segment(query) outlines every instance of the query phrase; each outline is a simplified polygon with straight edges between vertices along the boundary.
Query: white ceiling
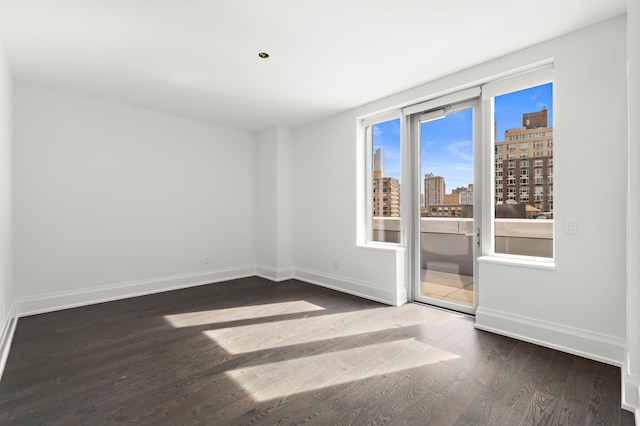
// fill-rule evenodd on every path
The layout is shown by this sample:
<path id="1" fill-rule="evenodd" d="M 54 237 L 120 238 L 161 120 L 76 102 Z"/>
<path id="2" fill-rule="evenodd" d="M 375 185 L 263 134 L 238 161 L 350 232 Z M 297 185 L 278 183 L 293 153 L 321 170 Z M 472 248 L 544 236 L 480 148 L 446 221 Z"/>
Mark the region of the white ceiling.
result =
<path id="1" fill-rule="evenodd" d="M 355 107 L 496 57 L 625 13 L 627 0 L 298 0 L 0 0 L 0 34 L 16 81 L 73 91 L 119 102 L 249 130 L 258 130 L 278 124 L 295 126 Z M 267 61 L 257 57 L 261 50 L 272 55 Z"/>

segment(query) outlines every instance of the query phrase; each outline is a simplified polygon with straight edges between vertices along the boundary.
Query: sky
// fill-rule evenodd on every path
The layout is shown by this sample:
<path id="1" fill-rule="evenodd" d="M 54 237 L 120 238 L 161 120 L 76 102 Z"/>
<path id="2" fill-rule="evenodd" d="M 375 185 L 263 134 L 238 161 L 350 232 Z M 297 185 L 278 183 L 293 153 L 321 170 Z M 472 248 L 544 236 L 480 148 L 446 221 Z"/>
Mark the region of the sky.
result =
<path id="1" fill-rule="evenodd" d="M 473 182 L 473 154 L 471 108 L 448 114 L 445 118 L 421 124 L 421 182 L 428 172 L 445 178 L 447 194 L 457 187 L 464 187 Z M 497 141 L 504 141 L 504 131 L 509 128 L 521 127 L 523 113 L 539 111 L 544 106 L 548 109 L 549 127 L 553 125 L 552 83 L 543 85 L 495 97 L 495 118 L 497 126 Z M 399 119 L 373 125 L 373 149 L 383 148 L 385 157 L 385 174 L 400 179 L 400 128 Z"/>

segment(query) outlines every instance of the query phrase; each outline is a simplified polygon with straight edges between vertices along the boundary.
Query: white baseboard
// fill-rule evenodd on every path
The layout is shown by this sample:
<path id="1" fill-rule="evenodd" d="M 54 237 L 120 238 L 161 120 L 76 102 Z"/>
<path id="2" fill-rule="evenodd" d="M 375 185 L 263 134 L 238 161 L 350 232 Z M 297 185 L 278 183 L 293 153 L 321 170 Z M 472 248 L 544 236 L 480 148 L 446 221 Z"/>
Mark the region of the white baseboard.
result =
<path id="1" fill-rule="evenodd" d="M 19 317 L 105 302 L 157 293 L 235 279 L 257 275 L 255 265 L 244 265 L 239 267 L 213 270 L 198 273 L 184 274 L 153 278 L 82 289 L 49 293 L 30 297 L 17 298 L 15 302 L 15 315 Z"/>
<path id="2" fill-rule="evenodd" d="M 275 268 L 267 265 L 259 264 L 256 267 L 256 275 L 263 278 L 268 279 L 275 282 L 278 282 L 294 278 L 294 267 L 287 267 Z"/>
<path id="3" fill-rule="evenodd" d="M 394 306 L 398 306 L 407 302 L 407 300 L 399 300 L 397 291 L 381 289 L 367 282 L 335 275 L 329 274 L 322 272 L 299 267 L 295 269 L 294 278 L 311 284 L 317 285 L 378 302 Z"/>
<path id="4" fill-rule="evenodd" d="M 618 338 L 558 324 L 534 319 L 509 313 L 486 308 L 479 306 L 476 311 L 476 318 L 475 327 L 481 330 L 492 332 L 587 358 L 620 367 L 624 365 L 626 343 L 624 339 Z"/>
<path id="5" fill-rule="evenodd" d="M 640 377 L 629 375 L 627 367 L 625 365 L 622 369 L 622 408 L 635 413 L 636 419 L 636 424 L 640 424 Z"/>
<path id="6" fill-rule="evenodd" d="M 15 304 L 12 304 L 10 310 L 3 320 L 5 322 L 1 324 L 0 335 L 0 380 L 2 376 L 9 354 L 13 337 L 16 327 L 18 319 L 15 315 Z"/>

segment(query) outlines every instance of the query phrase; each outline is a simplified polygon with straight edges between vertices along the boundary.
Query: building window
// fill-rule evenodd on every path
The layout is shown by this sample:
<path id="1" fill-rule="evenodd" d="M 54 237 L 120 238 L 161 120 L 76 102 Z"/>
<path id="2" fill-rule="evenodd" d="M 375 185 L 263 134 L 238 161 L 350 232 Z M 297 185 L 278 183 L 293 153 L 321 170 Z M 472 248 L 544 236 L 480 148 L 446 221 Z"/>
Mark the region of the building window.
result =
<path id="1" fill-rule="evenodd" d="M 509 169 L 506 178 L 508 186 L 505 190 L 503 201 L 502 186 L 498 184 L 498 175 L 494 176 L 494 200 L 495 204 L 493 246 L 494 253 L 506 255 L 531 256 L 542 258 L 553 258 L 553 187 L 552 183 L 553 167 L 545 168 L 545 156 L 552 157 L 553 117 L 553 84 L 551 80 L 551 67 L 530 72 L 530 82 L 543 81 L 548 78 L 549 83 L 526 86 L 521 86 L 529 77 L 525 76 L 511 79 L 513 83 L 489 84 L 483 87 L 483 96 L 490 101 L 492 112 L 487 118 L 495 127 L 493 133 L 495 146 L 507 145 L 507 151 L 514 151 L 517 145 L 508 141 L 531 140 L 531 142 L 522 142 L 518 144 L 518 153 L 521 158 L 533 157 L 533 160 L 520 160 L 518 174 L 511 174 Z M 502 222 L 513 218 L 521 218 L 521 222 L 509 222 L 510 233 L 500 233 L 504 226 Z M 528 220 L 532 221 L 521 232 L 513 227 Z M 526 236 L 529 231 L 537 237 Z M 530 173 L 530 165 L 537 167 Z M 508 168 L 512 168 L 512 162 L 508 162 Z"/>
<path id="2" fill-rule="evenodd" d="M 371 219 L 369 240 L 379 242 L 400 243 L 400 171 L 400 118 L 374 123 L 366 128 L 367 140 L 367 147 L 369 151 L 370 167 L 369 174 L 371 181 Z"/>

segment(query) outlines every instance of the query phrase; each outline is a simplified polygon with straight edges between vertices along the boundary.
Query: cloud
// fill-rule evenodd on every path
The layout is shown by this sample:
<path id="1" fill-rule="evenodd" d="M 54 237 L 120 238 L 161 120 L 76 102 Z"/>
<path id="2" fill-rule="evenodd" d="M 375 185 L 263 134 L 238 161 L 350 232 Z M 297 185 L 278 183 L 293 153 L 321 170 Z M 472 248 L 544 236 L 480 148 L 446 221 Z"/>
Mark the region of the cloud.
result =
<path id="1" fill-rule="evenodd" d="M 468 162 L 473 162 L 472 145 L 472 141 L 455 141 L 447 144 L 443 149 L 445 152 L 454 158 Z"/>
<path id="2" fill-rule="evenodd" d="M 531 100 L 534 100 L 541 96 L 542 93 L 540 89 L 533 91 L 531 96 Z"/>

